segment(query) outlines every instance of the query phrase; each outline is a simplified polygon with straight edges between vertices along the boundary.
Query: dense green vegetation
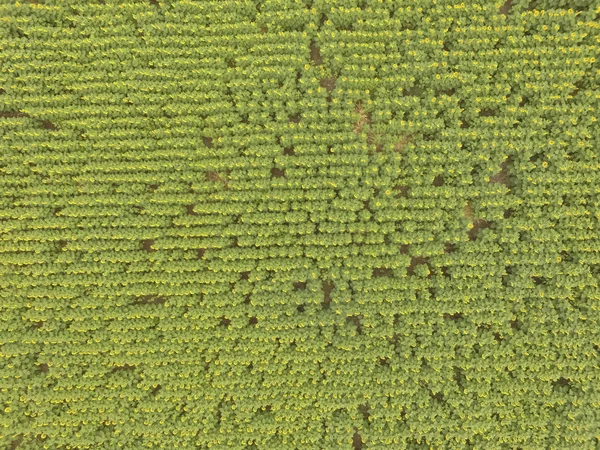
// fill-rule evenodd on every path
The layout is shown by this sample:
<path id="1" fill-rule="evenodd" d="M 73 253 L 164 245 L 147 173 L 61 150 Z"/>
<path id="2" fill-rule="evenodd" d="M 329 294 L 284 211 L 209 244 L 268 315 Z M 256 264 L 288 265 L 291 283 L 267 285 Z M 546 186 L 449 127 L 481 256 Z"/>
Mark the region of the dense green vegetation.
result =
<path id="1" fill-rule="evenodd" d="M 214 449 L 600 449 L 600 295 L 599 72 L 600 4 L 597 0 L 316 0 L 114 1 L 3 1 L 0 5 L 0 448 L 13 449 L 209 448 Z"/>

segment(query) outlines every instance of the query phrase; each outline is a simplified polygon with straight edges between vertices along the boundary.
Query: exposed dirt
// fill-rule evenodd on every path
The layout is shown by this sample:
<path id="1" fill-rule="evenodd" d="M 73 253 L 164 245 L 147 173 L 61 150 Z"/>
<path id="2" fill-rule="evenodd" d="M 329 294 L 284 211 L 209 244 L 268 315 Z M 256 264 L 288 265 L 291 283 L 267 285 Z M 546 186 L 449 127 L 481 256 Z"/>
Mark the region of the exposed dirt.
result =
<path id="1" fill-rule="evenodd" d="M 417 265 L 424 264 L 428 262 L 428 258 L 420 256 L 413 256 L 411 260 L 410 264 L 407 268 L 407 274 L 410 275 L 414 275 L 415 273 L 415 268 Z"/>
<path id="2" fill-rule="evenodd" d="M 271 176 L 274 178 L 283 178 L 285 175 L 285 171 L 281 169 L 277 168 L 272 168 L 271 171 Z"/>
<path id="3" fill-rule="evenodd" d="M 468 219 L 472 221 L 473 221 L 474 217 L 473 214 L 473 210 L 470 200 L 465 207 L 464 210 L 464 216 Z"/>
<path id="4" fill-rule="evenodd" d="M 445 246 L 444 251 L 447 255 L 448 254 L 455 252 L 457 248 L 456 244 L 450 243 L 446 243 Z"/>
<path id="5" fill-rule="evenodd" d="M 407 135 L 401 138 L 394 146 L 394 151 L 398 153 L 401 153 L 408 144 L 410 142 L 411 136 Z"/>
<path id="6" fill-rule="evenodd" d="M 56 130 L 57 128 L 53 123 L 48 120 L 44 120 L 42 123 L 43 128 L 47 130 Z"/>
<path id="7" fill-rule="evenodd" d="M 432 186 L 438 187 L 443 186 L 445 182 L 444 176 L 443 175 L 439 175 L 435 177 L 432 184 L 434 185 Z"/>
<path id="8" fill-rule="evenodd" d="M 152 239 L 146 239 L 148 240 L 143 240 L 141 245 L 144 250 L 151 253 L 157 251 L 157 250 L 152 247 L 154 244 L 154 240 Z"/>
<path id="9" fill-rule="evenodd" d="M 205 177 L 207 181 L 216 182 L 222 181 L 217 171 L 208 171 L 206 172 L 205 173 Z"/>
<path id="10" fill-rule="evenodd" d="M 370 416 L 369 409 L 369 403 L 362 405 L 359 405 L 358 410 L 358 412 L 362 415 L 364 420 L 367 422 Z"/>
<path id="11" fill-rule="evenodd" d="M 10 450 L 16 450 L 20 445 L 22 443 L 23 439 L 22 435 L 15 439 L 11 442 Z"/>
<path id="12" fill-rule="evenodd" d="M 463 314 L 459 312 L 451 314 L 447 313 L 445 313 L 443 314 L 443 318 L 447 320 L 457 320 L 463 317 Z"/>
<path id="13" fill-rule="evenodd" d="M 213 148 L 214 147 L 213 140 L 211 137 L 203 137 L 203 142 L 205 146 L 209 148 Z"/>
<path id="14" fill-rule="evenodd" d="M 355 122 L 354 127 L 354 133 L 359 134 L 361 133 L 363 129 L 366 124 L 370 124 L 371 122 L 370 114 L 362 107 L 362 102 L 358 101 L 355 107 L 355 112 L 360 115 L 359 119 Z"/>
<path id="15" fill-rule="evenodd" d="M 320 52 L 320 49 L 314 41 L 315 40 L 311 40 L 310 43 L 310 57 L 313 62 L 315 65 L 319 65 L 323 64 L 323 59 Z"/>
<path id="16" fill-rule="evenodd" d="M 372 273 L 372 277 L 376 278 L 381 277 L 392 277 L 393 275 L 393 270 L 389 268 L 375 268 Z"/>
<path id="17" fill-rule="evenodd" d="M 345 319 L 347 323 L 352 323 L 356 328 L 358 334 L 362 334 L 362 324 L 360 318 L 360 317 L 353 315 L 354 316 L 349 316 Z"/>
<path id="18" fill-rule="evenodd" d="M 504 4 L 499 10 L 499 14 L 504 15 L 508 15 L 510 9 L 512 5 L 513 0 L 507 0 Z"/>
<path id="19" fill-rule="evenodd" d="M 228 183 L 227 179 L 222 177 L 218 172 L 214 171 L 206 171 L 205 173 L 205 177 L 206 181 L 213 182 L 221 182 L 226 190 L 228 187 Z M 228 175 L 229 171 L 225 174 Z"/>
<path id="20" fill-rule="evenodd" d="M 155 396 L 161 388 L 161 386 L 160 384 L 158 385 L 151 390 L 150 394 L 153 396 Z"/>
<path id="21" fill-rule="evenodd" d="M 353 441 L 352 445 L 354 450 L 362 450 L 363 444 L 362 439 L 359 433 L 357 432 L 356 432 L 353 437 Z"/>
<path id="22" fill-rule="evenodd" d="M 137 299 L 132 303 L 135 305 L 142 305 L 140 304 L 149 305 L 154 305 L 165 304 L 167 300 L 163 297 L 155 295 L 146 295 Z"/>
<path id="23" fill-rule="evenodd" d="M 510 181 L 509 177 L 508 166 L 512 158 L 507 158 L 500 166 L 501 170 L 490 178 L 490 183 L 498 183 L 503 184 L 508 187 L 510 187 Z"/>
<path id="24" fill-rule="evenodd" d="M 472 241 L 476 240 L 479 230 L 485 228 L 490 228 L 493 222 L 481 219 L 475 219 L 473 222 L 473 228 L 469 230 L 468 235 L 470 241 Z"/>
<path id="25" fill-rule="evenodd" d="M 323 281 L 322 284 L 323 296 L 323 300 L 322 305 L 324 309 L 328 309 L 332 300 L 331 297 L 331 293 L 334 288 L 334 283 L 330 281 Z"/>
<path id="26" fill-rule="evenodd" d="M 305 290 L 307 285 L 307 283 L 305 282 L 296 282 L 292 285 L 294 286 L 294 290 L 298 291 L 299 290 Z"/>
<path id="27" fill-rule="evenodd" d="M 123 365 L 118 365 L 113 367 L 112 372 L 127 371 L 132 371 L 136 369 L 136 367 L 135 365 L 125 364 Z"/>
<path id="28" fill-rule="evenodd" d="M 482 117 L 492 117 L 496 116 L 496 111 L 495 111 L 492 109 L 488 108 L 484 108 L 479 112 L 479 116 Z"/>
<path id="29" fill-rule="evenodd" d="M 405 185 L 400 185 L 398 186 L 394 186 L 393 190 L 398 192 L 399 193 L 394 196 L 396 198 L 404 197 L 402 198 L 408 198 L 409 187 Z"/>
<path id="30" fill-rule="evenodd" d="M 7 112 L 0 112 L 0 118 L 9 118 L 26 117 L 30 117 L 28 114 L 19 112 L 17 111 L 9 111 Z"/>
<path id="31" fill-rule="evenodd" d="M 335 89 L 337 80 L 337 77 L 332 77 L 328 78 L 325 78 L 320 80 L 320 86 L 325 88 L 329 92 L 330 92 Z"/>

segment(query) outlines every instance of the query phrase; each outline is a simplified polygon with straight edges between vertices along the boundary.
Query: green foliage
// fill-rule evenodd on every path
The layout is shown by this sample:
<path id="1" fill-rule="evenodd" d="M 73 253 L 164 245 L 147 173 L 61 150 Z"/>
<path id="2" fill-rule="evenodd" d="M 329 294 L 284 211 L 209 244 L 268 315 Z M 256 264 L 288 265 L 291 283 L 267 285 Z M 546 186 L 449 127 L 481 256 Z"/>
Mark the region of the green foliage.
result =
<path id="1" fill-rule="evenodd" d="M 9 449 L 209 448 L 214 449 L 595 449 L 600 435 L 599 238 L 598 13 L 598 3 L 590 0 L 428 1 L 398 0 L 174 0 L 74 2 L 22 0 L 0 3 L 0 445 Z"/>

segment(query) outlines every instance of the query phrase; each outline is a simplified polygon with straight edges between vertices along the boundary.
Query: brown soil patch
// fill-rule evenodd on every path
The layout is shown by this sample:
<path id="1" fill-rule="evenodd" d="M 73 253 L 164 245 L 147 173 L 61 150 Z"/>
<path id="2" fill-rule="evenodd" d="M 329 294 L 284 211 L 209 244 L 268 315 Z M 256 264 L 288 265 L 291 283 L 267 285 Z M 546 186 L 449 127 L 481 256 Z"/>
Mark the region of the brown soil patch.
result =
<path id="1" fill-rule="evenodd" d="M 16 111 L 10 111 L 6 112 L 0 112 L 0 117 L 7 118 L 27 117 L 31 117 L 28 114 Z"/>
<path id="2" fill-rule="evenodd" d="M 499 10 L 499 14 L 503 15 L 507 15 L 512 5 L 513 0 L 507 0 L 504 4 Z"/>
<path id="3" fill-rule="evenodd" d="M 490 183 L 498 183 L 503 184 L 508 187 L 509 187 L 510 182 L 509 178 L 508 165 L 511 159 L 509 158 L 500 164 L 501 169 L 498 173 L 490 177 Z"/>
<path id="4" fill-rule="evenodd" d="M 473 221 L 473 227 L 468 233 L 469 239 L 470 241 L 474 241 L 477 237 L 478 231 L 481 229 L 486 228 L 490 228 L 492 224 L 492 222 L 481 219 L 477 219 Z"/>
<path id="5" fill-rule="evenodd" d="M 364 108 L 362 105 L 362 102 L 358 101 L 355 107 L 355 112 L 359 114 L 359 119 L 355 122 L 354 127 L 354 133 L 358 134 L 361 133 L 365 125 L 371 123 L 370 115 Z"/>
<path id="6" fill-rule="evenodd" d="M 320 65 L 324 62 L 323 61 L 319 48 L 314 41 L 315 40 L 311 40 L 310 43 L 310 57 L 312 61 L 313 61 L 315 65 Z"/>
<path id="7" fill-rule="evenodd" d="M 362 415 L 364 420 L 368 421 L 368 420 L 370 416 L 369 407 L 368 403 L 364 405 L 360 405 L 358 408 L 358 412 Z"/>
<path id="8" fill-rule="evenodd" d="M 22 434 L 21 436 L 11 442 L 10 450 L 16 450 L 20 445 L 23 440 Z"/>
<path id="9" fill-rule="evenodd" d="M 222 183 L 225 188 L 227 189 L 228 185 L 227 179 L 223 179 L 219 173 L 215 171 L 206 171 L 205 173 L 205 177 L 206 181 L 213 182 L 218 182 Z"/>
<path id="10" fill-rule="evenodd" d="M 208 171 L 206 172 L 205 173 L 205 177 L 207 181 L 218 182 L 218 181 L 222 181 L 219 175 L 216 171 Z"/>
<path id="11" fill-rule="evenodd" d="M 407 274 L 410 275 L 414 275 L 415 273 L 415 268 L 417 265 L 424 264 L 428 262 L 428 258 L 420 256 L 414 256 L 416 257 L 412 257 L 410 264 L 407 269 Z"/>
<path id="12" fill-rule="evenodd" d="M 57 128 L 53 123 L 48 120 L 44 120 L 42 123 L 44 129 L 49 130 L 56 130 Z"/>
<path id="13" fill-rule="evenodd" d="M 375 268 L 372 273 L 372 277 L 376 278 L 381 277 L 392 277 L 393 273 L 392 269 L 388 268 Z"/>
<path id="14" fill-rule="evenodd" d="M 336 87 L 337 77 L 331 77 L 329 78 L 325 78 L 320 80 L 320 86 L 324 88 L 329 92 L 331 92 Z"/>
<path id="15" fill-rule="evenodd" d="M 470 200 L 465 207 L 464 210 L 464 216 L 470 220 L 473 221 L 474 217 L 473 214 L 473 210 Z"/>
<path id="16" fill-rule="evenodd" d="M 404 197 L 404 198 L 408 198 L 409 187 L 405 185 L 400 185 L 402 186 L 396 186 L 392 189 L 400 192 L 393 197 L 397 198 Z"/>
<path id="17" fill-rule="evenodd" d="M 479 112 L 479 116 L 482 117 L 492 117 L 496 116 L 496 112 L 492 109 L 488 108 L 484 108 Z"/>
<path id="18" fill-rule="evenodd" d="M 406 135 L 394 145 L 394 151 L 398 153 L 402 152 L 403 150 L 407 145 L 410 141 L 411 137 L 410 135 Z"/>
<path id="19" fill-rule="evenodd" d="M 346 318 L 346 322 L 349 323 L 353 324 L 356 328 L 358 334 L 362 334 L 362 324 L 360 319 L 361 318 L 355 315 L 351 315 L 353 316 L 349 316 Z"/>
<path id="20" fill-rule="evenodd" d="M 163 297 L 155 295 L 146 295 L 136 299 L 133 303 L 135 305 L 139 305 L 143 304 L 146 305 L 154 305 L 165 304 L 167 300 Z"/>
<path id="21" fill-rule="evenodd" d="M 447 313 L 445 313 L 443 314 L 443 318 L 447 320 L 457 320 L 463 317 L 462 313 L 459 312 L 451 314 Z"/>
<path id="22" fill-rule="evenodd" d="M 375 141 L 375 133 L 372 131 L 371 131 L 367 133 L 367 144 L 369 145 L 373 145 Z"/>
<path id="23" fill-rule="evenodd" d="M 273 178 L 281 178 L 285 176 L 285 174 L 284 170 L 277 168 L 272 168 L 271 170 L 271 174 Z"/>
<path id="24" fill-rule="evenodd" d="M 465 207 L 464 212 L 464 216 L 472 222 L 473 226 L 468 232 L 469 240 L 474 241 L 476 238 L 479 230 L 483 228 L 490 228 L 493 222 L 481 219 L 474 218 L 474 214 L 471 202 L 469 201 Z"/>
<path id="25" fill-rule="evenodd" d="M 305 282 L 296 282 L 292 285 L 294 286 L 294 290 L 305 290 L 307 285 L 307 283 Z"/>
<path id="26" fill-rule="evenodd" d="M 438 187 L 443 186 L 445 182 L 443 175 L 439 175 L 435 177 L 432 184 L 434 185 L 432 186 Z"/>
<path id="27" fill-rule="evenodd" d="M 151 253 L 157 251 L 157 250 L 152 247 L 154 244 L 154 240 L 152 239 L 142 240 L 142 248 L 146 251 Z"/>
<path id="28" fill-rule="evenodd" d="M 209 148 L 213 148 L 214 147 L 213 143 L 213 139 L 210 137 L 203 137 L 203 142 L 205 146 Z"/>
<path id="29" fill-rule="evenodd" d="M 457 247 L 455 244 L 451 243 L 446 243 L 445 246 L 444 251 L 447 255 L 456 251 Z"/>
<path id="30" fill-rule="evenodd" d="M 323 281 L 322 284 L 323 296 L 323 300 L 322 304 L 323 308 L 328 309 L 332 300 L 331 297 L 331 293 L 334 288 L 334 286 L 333 282 L 329 281 Z"/>
<path id="31" fill-rule="evenodd" d="M 136 365 L 124 364 L 122 365 L 118 365 L 113 367 L 112 372 L 125 371 L 132 371 L 136 369 Z"/>
<path id="32" fill-rule="evenodd" d="M 358 432 L 356 432 L 353 437 L 353 441 L 352 446 L 354 450 L 362 450 L 363 444 L 362 438 Z"/>

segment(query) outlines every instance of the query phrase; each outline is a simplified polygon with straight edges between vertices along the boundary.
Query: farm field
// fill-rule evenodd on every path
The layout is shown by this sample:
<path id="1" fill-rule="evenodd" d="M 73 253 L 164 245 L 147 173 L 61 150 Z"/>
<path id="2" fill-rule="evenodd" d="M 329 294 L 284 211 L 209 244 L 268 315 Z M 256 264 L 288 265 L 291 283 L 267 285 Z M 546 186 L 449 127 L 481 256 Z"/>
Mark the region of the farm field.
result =
<path id="1" fill-rule="evenodd" d="M 0 0 L 0 450 L 95 449 L 417 450 L 421 449 L 600 450 L 600 110 L 600 2 L 596 0 L 178 0 L 120 1 Z"/>

